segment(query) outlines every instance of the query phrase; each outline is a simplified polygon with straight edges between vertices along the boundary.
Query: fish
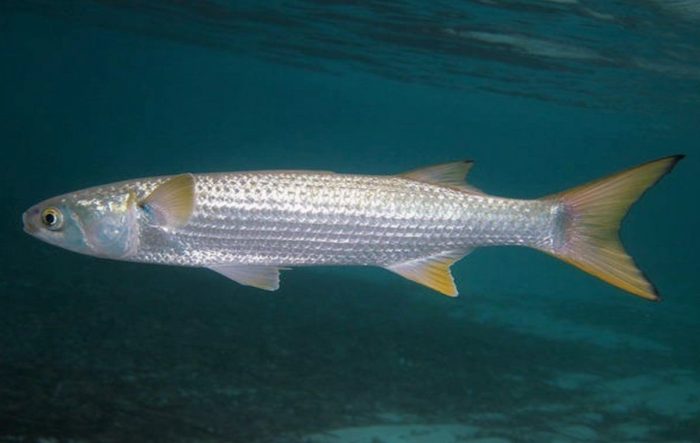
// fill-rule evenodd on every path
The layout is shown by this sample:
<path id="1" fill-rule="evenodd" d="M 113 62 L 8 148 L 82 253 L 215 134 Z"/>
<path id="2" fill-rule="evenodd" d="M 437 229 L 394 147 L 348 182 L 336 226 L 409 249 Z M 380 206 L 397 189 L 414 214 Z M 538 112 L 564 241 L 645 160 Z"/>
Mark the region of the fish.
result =
<path id="1" fill-rule="evenodd" d="M 40 240 L 71 251 L 97 257 L 134 262 L 207 268 L 241 284 L 267 290 L 278 290 L 281 271 L 297 267 L 323 265 L 379 266 L 450 297 L 459 295 L 450 267 L 478 247 L 509 245 L 533 248 L 562 260 L 622 290 L 649 300 L 659 300 L 659 293 L 626 252 L 618 236 L 621 223 L 634 201 L 670 171 L 685 156 L 675 155 L 654 160 L 568 190 L 535 199 L 513 199 L 488 194 L 466 182 L 474 162 L 462 161 L 440 164 L 393 175 L 359 175 L 325 171 L 279 170 L 194 174 L 190 173 L 135 179 L 89 188 L 47 199 L 22 213 L 24 231 Z"/>

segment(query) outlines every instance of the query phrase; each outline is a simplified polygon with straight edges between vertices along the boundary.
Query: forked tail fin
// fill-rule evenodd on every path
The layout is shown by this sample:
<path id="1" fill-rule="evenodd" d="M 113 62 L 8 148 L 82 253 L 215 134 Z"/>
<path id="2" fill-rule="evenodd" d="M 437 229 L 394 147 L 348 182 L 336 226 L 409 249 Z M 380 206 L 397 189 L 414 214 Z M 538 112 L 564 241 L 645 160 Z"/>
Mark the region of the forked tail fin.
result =
<path id="1" fill-rule="evenodd" d="M 592 182 L 545 198 L 558 201 L 564 205 L 564 237 L 561 246 L 547 252 L 611 284 L 631 293 L 650 300 L 658 300 L 659 296 L 655 288 L 637 267 L 632 259 L 625 251 L 618 234 L 621 222 L 631 206 L 646 190 L 652 186 L 673 168 L 684 155 L 677 155 L 652 161 Z"/>

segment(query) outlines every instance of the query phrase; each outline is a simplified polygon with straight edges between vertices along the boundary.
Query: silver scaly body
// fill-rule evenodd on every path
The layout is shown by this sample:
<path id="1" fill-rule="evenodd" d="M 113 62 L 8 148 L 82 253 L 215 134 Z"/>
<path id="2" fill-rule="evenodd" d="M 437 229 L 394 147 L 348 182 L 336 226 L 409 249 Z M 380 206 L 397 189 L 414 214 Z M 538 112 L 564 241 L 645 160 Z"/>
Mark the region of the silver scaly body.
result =
<path id="1" fill-rule="evenodd" d="M 141 220 L 138 246 L 125 259 L 133 261 L 190 266 L 206 266 L 222 264 L 244 264 L 286 266 L 315 265 L 372 265 L 385 266 L 451 251 L 465 250 L 479 246 L 518 245 L 549 249 L 561 238 L 557 206 L 550 201 L 505 199 L 421 182 L 398 176 L 369 176 L 311 172 L 271 172 L 195 174 L 195 207 L 189 222 L 179 229 L 164 229 Z M 96 194 L 113 195 L 133 191 L 142 199 L 169 177 L 137 180 L 87 191 L 91 198 Z"/>

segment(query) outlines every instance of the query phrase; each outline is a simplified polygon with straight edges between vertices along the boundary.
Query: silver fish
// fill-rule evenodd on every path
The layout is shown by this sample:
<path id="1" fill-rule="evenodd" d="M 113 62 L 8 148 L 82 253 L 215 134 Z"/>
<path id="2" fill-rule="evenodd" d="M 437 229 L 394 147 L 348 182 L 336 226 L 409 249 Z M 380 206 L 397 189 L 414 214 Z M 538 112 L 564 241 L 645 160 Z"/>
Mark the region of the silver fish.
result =
<path id="1" fill-rule="evenodd" d="M 684 156 L 680 155 L 659 159 L 570 190 L 535 200 L 520 200 L 491 196 L 465 183 L 472 161 L 442 164 L 391 176 L 353 175 L 319 171 L 262 171 L 208 174 L 188 174 L 137 179 L 87 189 L 48 199 L 28 209 L 23 215 L 25 232 L 56 246 L 87 255 L 129 261 L 209 268 L 242 284 L 269 290 L 278 290 L 280 269 L 313 265 L 377 265 L 452 297 L 458 294 L 449 266 L 479 246 L 515 245 L 531 247 L 556 256 L 609 283 L 641 297 L 656 301 L 658 294 L 624 250 L 618 236 L 619 225 L 632 204 Z"/>

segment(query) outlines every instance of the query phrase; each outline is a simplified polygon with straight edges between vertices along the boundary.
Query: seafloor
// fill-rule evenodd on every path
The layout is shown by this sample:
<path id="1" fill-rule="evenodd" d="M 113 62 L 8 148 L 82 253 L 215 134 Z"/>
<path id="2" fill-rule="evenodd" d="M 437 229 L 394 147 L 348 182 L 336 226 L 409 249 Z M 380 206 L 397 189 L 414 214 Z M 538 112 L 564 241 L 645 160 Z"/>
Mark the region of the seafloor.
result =
<path id="1" fill-rule="evenodd" d="M 583 304 L 520 292 L 466 295 L 456 300 L 437 295 L 380 270 L 315 269 L 286 272 L 281 292 L 271 294 L 244 288 L 204 271 L 91 261 L 87 274 L 70 270 L 85 258 L 64 254 L 52 272 L 39 279 L 31 270 L 18 268 L 13 279 L 3 281 L 0 315 L 0 349 L 4 349 L 0 369 L 0 442 L 127 442 L 366 443 L 537 442 L 700 442 L 700 377 L 687 369 L 693 367 L 694 353 L 683 346 L 669 347 L 664 344 L 669 337 L 654 335 L 654 322 L 675 322 L 678 332 L 688 327 L 682 318 L 661 310 L 651 319 L 647 302 L 616 305 L 615 301 Z M 688 347 L 697 346 L 697 338 L 689 338 Z M 47 248 L 46 257 L 59 254 Z"/>

